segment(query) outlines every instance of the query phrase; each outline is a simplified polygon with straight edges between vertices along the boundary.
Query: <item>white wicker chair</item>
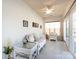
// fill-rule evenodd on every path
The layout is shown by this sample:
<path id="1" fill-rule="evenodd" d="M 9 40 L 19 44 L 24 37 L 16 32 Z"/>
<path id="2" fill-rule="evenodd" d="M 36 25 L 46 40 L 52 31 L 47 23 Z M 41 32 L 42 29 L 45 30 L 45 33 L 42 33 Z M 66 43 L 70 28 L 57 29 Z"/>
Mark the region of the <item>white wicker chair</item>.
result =
<path id="1" fill-rule="evenodd" d="M 57 33 L 53 32 L 55 33 L 51 32 L 49 35 L 49 40 L 56 40 L 57 42 Z"/>

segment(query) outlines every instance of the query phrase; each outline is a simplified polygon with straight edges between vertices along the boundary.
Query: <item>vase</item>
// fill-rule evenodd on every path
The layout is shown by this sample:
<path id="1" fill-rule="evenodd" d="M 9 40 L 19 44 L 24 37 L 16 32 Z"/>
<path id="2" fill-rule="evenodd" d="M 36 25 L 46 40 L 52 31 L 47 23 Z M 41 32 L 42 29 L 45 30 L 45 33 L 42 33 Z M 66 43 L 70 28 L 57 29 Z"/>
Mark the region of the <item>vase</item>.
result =
<path id="1" fill-rule="evenodd" d="M 8 59 L 11 59 L 11 55 L 9 53 L 8 55 Z"/>

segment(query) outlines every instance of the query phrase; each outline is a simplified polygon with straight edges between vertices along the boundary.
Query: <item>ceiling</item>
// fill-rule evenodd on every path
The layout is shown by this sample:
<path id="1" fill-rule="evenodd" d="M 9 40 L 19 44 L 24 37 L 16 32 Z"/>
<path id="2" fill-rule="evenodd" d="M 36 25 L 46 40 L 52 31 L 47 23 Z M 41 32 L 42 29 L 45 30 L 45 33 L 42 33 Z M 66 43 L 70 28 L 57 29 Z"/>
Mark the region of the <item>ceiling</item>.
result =
<path id="1" fill-rule="evenodd" d="M 39 15 L 47 22 L 55 21 L 59 21 L 62 20 L 70 9 L 75 0 L 25 0 L 29 6 L 33 8 L 37 13 Z M 52 11 L 50 14 L 46 14 L 46 7 L 49 9 L 53 10 Z"/>

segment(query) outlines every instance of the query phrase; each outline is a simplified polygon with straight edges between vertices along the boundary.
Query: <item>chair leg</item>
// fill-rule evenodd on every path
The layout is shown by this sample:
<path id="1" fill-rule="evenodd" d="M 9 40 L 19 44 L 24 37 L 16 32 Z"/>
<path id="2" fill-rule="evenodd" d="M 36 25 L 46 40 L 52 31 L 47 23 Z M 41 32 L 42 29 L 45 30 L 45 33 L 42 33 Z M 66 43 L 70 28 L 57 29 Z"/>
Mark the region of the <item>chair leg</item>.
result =
<path id="1" fill-rule="evenodd" d="M 29 59 L 32 59 L 32 53 L 29 57 Z"/>

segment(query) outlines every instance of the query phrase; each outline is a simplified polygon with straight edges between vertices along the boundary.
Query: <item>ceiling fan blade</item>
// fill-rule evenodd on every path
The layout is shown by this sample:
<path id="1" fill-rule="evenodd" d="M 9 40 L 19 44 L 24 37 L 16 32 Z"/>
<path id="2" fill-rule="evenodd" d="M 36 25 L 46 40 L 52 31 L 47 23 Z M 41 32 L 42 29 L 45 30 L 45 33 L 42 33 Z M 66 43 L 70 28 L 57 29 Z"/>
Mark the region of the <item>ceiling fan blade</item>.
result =
<path id="1" fill-rule="evenodd" d="M 49 8 L 45 7 L 41 9 L 41 11 L 45 11 Z"/>

